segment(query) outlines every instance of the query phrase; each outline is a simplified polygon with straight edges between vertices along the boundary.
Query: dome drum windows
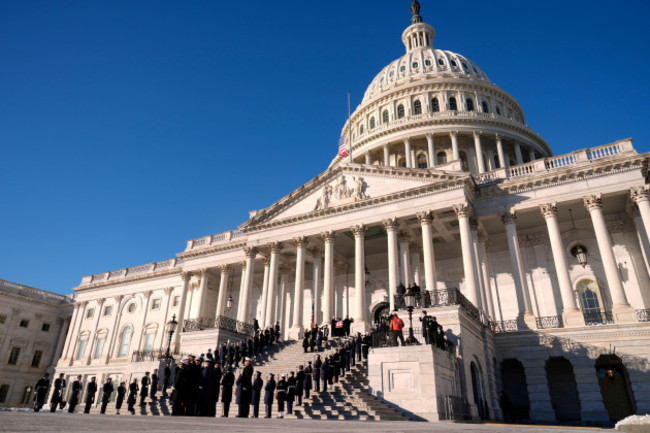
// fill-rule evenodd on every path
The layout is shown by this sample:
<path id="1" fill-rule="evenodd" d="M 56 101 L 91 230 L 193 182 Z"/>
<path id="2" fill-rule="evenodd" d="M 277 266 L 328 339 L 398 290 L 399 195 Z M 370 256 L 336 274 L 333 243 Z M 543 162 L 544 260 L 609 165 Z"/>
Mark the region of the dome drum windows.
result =
<path id="1" fill-rule="evenodd" d="M 466 101 L 466 105 L 467 111 L 473 111 L 475 110 L 474 106 L 474 102 L 473 99 L 469 98 L 467 98 Z"/>
<path id="2" fill-rule="evenodd" d="M 384 110 L 382 114 L 382 123 L 388 123 L 389 121 L 389 115 L 388 110 Z"/>
<path id="3" fill-rule="evenodd" d="M 376 126 L 376 124 L 374 116 L 370 118 L 369 125 L 369 129 L 371 130 L 375 128 Z"/>
<path id="4" fill-rule="evenodd" d="M 419 100 L 415 100 L 413 104 L 413 113 L 414 115 L 418 115 L 422 114 L 422 106 L 420 101 Z"/>
<path id="5" fill-rule="evenodd" d="M 445 152 L 443 151 L 439 151 L 436 155 L 436 163 L 439 165 L 448 163 L 447 162 L 447 156 Z"/>
<path id="6" fill-rule="evenodd" d="M 482 111 L 485 113 L 489 113 L 489 110 L 488 105 L 486 101 L 482 101 L 481 105 L 482 107 Z"/>
<path id="7" fill-rule="evenodd" d="M 428 164 L 427 157 L 424 153 L 419 153 L 416 160 L 417 166 L 418 168 L 423 169 L 424 169 L 428 168 Z"/>
<path id="8" fill-rule="evenodd" d="M 432 112 L 438 112 L 440 111 L 440 107 L 439 102 L 437 97 L 433 97 L 431 101 L 431 108 Z"/>
<path id="9" fill-rule="evenodd" d="M 364 132 L 364 125 L 360 125 L 359 128 L 359 133 L 361 136 Z"/>
<path id="10" fill-rule="evenodd" d="M 449 98 L 449 110 L 454 111 L 458 111 L 456 98 L 452 96 L 452 97 Z"/>
<path id="11" fill-rule="evenodd" d="M 397 118 L 399 119 L 404 117 L 405 116 L 405 112 L 404 105 L 400 104 L 397 108 Z"/>

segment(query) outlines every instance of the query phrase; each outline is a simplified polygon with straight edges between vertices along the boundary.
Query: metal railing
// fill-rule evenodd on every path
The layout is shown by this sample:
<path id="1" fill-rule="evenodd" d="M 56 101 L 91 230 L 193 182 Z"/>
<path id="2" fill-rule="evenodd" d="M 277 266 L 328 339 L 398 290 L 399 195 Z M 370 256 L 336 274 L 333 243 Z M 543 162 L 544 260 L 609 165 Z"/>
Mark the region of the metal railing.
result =
<path id="1" fill-rule="evenodd" d="M 583 312 L 584 317 L 586 326 L 602 325 L 607 324 L 614 324 L 613 316 L 611 311 L 601 311 L 599 312 Z"/>
<path id="2" fill-rule="evenodd" d="M 559 328 L 563 327 L 563 321 L 561 316 L 544 316 L 542 317 L 536 317 L 536 324 L 538 329 L 546 329 Z"/>
<path id="3" fill-rule="evenodd" d="M 484 318 L 479 309 L 470 302 L 457 288 L 433 291 L 425 291 L 415 295 L 416 301 L 416 308 L 425 308 L 443 306 L 459 305 L 472 317 L 484 323 Z M 405 310 L 404 295 L 395 295 L 394 298 L 395 310 Z"/>
<path id="4" fill-rule="evenodd" d="M 441 420 L 445 420 L 462 421 L 471 419 L 471 414 L 469 402 L 464 398 L 450 395 L 439 397 L 439 405 L 443 410 L 441 414 Z"/>
<path id="5" fill-rule="evenodd" d="M 253 335 L 254 331 L 253 324 L 241 322 L 235 319 L 224 316 L 218 316 L 216 317 L 205 317 L 185 320 L 183 326 L 183 332 L 190 332 L 201 331 L 211 329 L 219 329 L 228 331 L 248 336 Z"/>
<path id="6" fill-rule="evenodd" d="M 512 320 L 496 321 L 490 321 L 489 326 L 492 331 L 496 333 L 513 332 L 520 331 L 518 321 L 515 319 Z"/>
<path id="7" fill-rule="evenodd" d="M 636 310 L 636 314 L 638 322 L 650 322 L 650 309 L 638 309 L 640 310 Z"/>
<path id="8" fill-rule="evenodd" d="M 372 348 L 390 347 L 394 347 L 398 346 L 399 342 L 395 335 L 391 335 L 391 331 L 384 328 L 380 328 L 373 331 L 371 335 L 372 337 Z M 429 339 L 428 343 L 423 333 L 423 329 L 419 327 L 413 327 L 413 334 L 414 337 L 420 345 L 431 344 L 431 345 L 435 344 L 433 337 Z M 443 349 L 453 353 L 454 344 L 448 340 L 444 340 L 443 345 Z M 403 333 L 404 339 L 407 340 L 409 336 L 409 331 L 407 327 L 403 327 Z"/>

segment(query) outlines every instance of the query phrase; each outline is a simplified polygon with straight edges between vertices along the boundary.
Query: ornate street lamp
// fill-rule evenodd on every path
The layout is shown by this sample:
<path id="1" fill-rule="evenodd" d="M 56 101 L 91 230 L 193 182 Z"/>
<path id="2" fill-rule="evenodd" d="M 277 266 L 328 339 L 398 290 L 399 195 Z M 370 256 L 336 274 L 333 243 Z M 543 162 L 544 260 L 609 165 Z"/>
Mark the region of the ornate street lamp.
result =
<path id="1" fill-rule="evenodd" d="M 174 314 L 171 321 L 169 321 L 167 325 L 169 337 L 168 338 L 168 345 L 166 353 L 166 358 L 169 359 L 171 358 L 170 353 L 172 339 L 176 329 L 178 323 L 176 320 L 176 315 Z"/>
<path id="2" fill-rule="evenodd" d="M 415 307 L 415 294 L 413 294 L 410 287 L 403 296 L 404 301 L 406 307 L 409 314 L 409 335 L 405 342 L 406 344 L 411 345 L 416 345 L 420 343 L 415 339 L 413 331 L 412 322 L 412 314 Z"/>
<path id="3" fill-rule="evenodd" d="M 578 262 L 583 268 L 586 266 L 587 262 L 587 248 L 582 245 L 579 244 L 574 246 L 571 250 L 571 254 L 576 258 Z"/>
<path id="4" fill-rule="evenodd" d="M 228 300 L 227 298 L 226 306 L 226 310 L 229 311 L 232 309 L 234 301 L 231 295 L 230 294 Z"/>

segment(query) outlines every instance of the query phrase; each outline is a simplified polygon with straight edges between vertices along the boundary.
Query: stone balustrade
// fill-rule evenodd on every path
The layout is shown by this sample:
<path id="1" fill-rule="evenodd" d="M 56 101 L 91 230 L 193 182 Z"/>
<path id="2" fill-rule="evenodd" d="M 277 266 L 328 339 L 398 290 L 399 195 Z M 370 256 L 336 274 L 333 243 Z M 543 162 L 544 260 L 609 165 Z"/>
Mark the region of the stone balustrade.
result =
<path id="1" fill-rule="evenodd" d="M 230 317 L 222 316 L 218 316 L 214 317 L 200 317 L 202 318 L 184 320 L 182 328 L 183 332 L 193 332 L 214 329 L 220 329 L 248 336 L 253 335 L 254 329 L 252 324 L 239 321 Z"/>
<path id="2" fill-rule="evenodd" d="M 176 268 L 180 268 L 183 263 L 181 259 L 175 258 L 164 261 L 151 263 L 134 267 L 127 268 L 83 277 L 81 283 L 82 285 L 100 282 L 117 280 L 142 274 L 150 274 L 164 270 Z"/>
<path id="3" fill-rule="evenodd" d="M 66 303 L 71 301 L 71 299 L 65 296 L 49 292 L 28 286 L 0 279 L 0 291 L 7 293 L 23 295 L 33 299 L 42 300 L 59 303 Z"/>
<path id="4" fill-rule="evenodd" d="M 229 231 L 213 235 L 206 236 L 201 238 L 189 240 L 187 243 L 186 252 L 201 248 L 203 248 L 214 245 L 226 243 L 236 240 L 245 235 L 240 230 L 235 230 L 233 231 Z"/>

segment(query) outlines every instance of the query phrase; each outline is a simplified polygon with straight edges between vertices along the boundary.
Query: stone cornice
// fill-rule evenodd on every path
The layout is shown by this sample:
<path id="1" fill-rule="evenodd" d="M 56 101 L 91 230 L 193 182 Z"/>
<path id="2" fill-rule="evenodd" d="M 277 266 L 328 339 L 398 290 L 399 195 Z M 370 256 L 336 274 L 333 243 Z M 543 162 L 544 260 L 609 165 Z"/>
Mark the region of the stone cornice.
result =
<path id="1" fill-rule="evenodd" d="M 79 286 L 73 289 L 75 293 L 80 293 L 90 291 L 94 289 L 103 288 L 110 286 L 119 286 L 128 283 L 145 280 L 153 280 L 176 275 L 181 276 L 182 270 L 179 266 L 179 268 L 164 270 L 159 272 L 138 274 L 130 277 L 128 276 L 122 279 L 116 280 L 99 281 L 95 283 L 84 284 L 83 286 Z"/>
<path id="2" fill-rule="evenodd" d="M 221 252 L 240 249 L 246 245 L 246 240 L 227 243 L 209 246 L 195 250 L 186 251 L 181 253 L 178 253 L 177 256 L 185 260 L 191 258 L 208 255 Z"/>

